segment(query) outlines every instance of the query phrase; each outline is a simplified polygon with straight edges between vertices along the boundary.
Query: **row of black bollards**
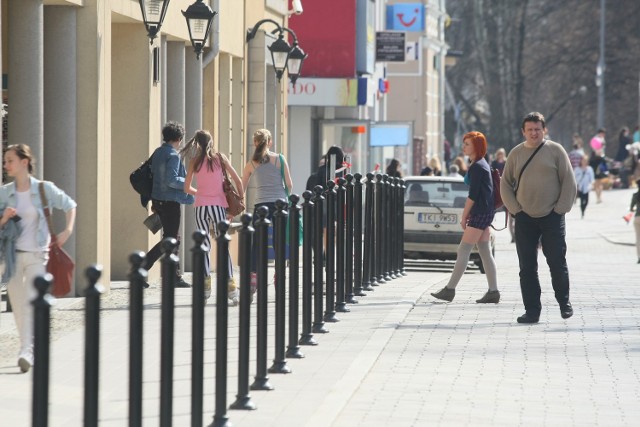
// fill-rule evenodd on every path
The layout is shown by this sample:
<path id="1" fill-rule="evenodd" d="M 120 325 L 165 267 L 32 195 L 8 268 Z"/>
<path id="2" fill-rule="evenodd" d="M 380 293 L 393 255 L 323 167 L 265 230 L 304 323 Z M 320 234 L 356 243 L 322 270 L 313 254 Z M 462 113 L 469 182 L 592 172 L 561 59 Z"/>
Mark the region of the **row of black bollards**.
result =
<path id="1" fill-rule="evenodd" d="M 375 286 L 404 275 L 403 256 L 404 183 L 397 178 L 368 174 L 365 179 L 359 174 L 349 175 L 304 193 L 301 207 L 297 195 L 290 196 L 290 205 L 283 200 L 277 201 L 273 224 L 275 257 L 275 351 L 273 365 L 267 370 L 268 314 L 268 235 L 271 224 L 266 206 L 258 209 L 253 230 L 251 214 L 242 215 L 239 233 L 240 287 L 238 366 L 238 394 L 230 409 L 256 409 L 248 390 L 273 390 L 267 373 L 291 373 L 286 358 L 304 358 L 299 345 L 318 345 L 313 333 L 327 333 L 325 322 L 337 322 L 336 313 L 350 312 L 346 304 L 354 304 Z M 160 378 L 160 426 L 172 426 L 173 413 L 175 292 L 174 287 L 177 274 L 176 239 L 165 239 L 163 243 Z M 205 337 L 204 257 L 208 256 L 203 230 L 194 233 L 192 306 L 191 405 L 192 427 L 201 427 L 206 404 L 203 400 L 204 387 Z M 223 221 L 217 226 L 216 339 L 215 368 L 215 410 L 212 426 L 229 426 L 226 397 L 227 393 L 228 270 L 229 222 Z M 129 426 L 141 426 L 143 418 L 143 289 L 148 274 L 143 267 L 145 253 L 137 252 L 130 255 Z M 97 283 L 102 270 L 95 266 L 87 269 L 85 357 L 85 388 L 84 417 L 85 425 L 98 425 L 100 323 L 100 304 L 101 288 Z M 47 426 L 50 301 L 48 291 L 52 277 L 37 278 L 38 297 L 35 301 L 35 347 L 33 413 L 33 425 Z M 251 249 L 254 237 L 257 241 L 256 372 L 253 383 L 249 386 L 251 314 L 250 283 Z M 287 267 L 286 244 L 289 244 L 288 293 L 288 324 L 286 307 Z M 305 225 L 302 235 L 301 266 L 299 247 L 301 222 Z"/>

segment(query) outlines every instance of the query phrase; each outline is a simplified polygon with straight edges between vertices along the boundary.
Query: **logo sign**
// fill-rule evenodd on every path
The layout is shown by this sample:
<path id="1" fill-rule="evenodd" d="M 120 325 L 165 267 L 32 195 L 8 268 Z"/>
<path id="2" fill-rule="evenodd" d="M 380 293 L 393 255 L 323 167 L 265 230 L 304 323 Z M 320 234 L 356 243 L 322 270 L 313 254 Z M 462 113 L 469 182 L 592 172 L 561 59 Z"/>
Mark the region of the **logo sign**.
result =
<path id="1" fill-rule="evenodd" d="M 357 79 L 308 78 L 299 78 L 294 85 L 290 83 L 288 89 L 288 105 L 293 106 L 358 106 L 358 93 L 359 87 Z"/>
<path id="2" fill-rule="evenodd" d="M 424 5 L 421 3 L 397 3 L 399 4 L 387 5 L 386 28 L 390 30 L 413 32 L 423 32 L 425 28 L 424 10 Z"/>
<path id="3" fill-rule="evenodd" d="M 395 32 L 386 31 L 382 32 L 376 32 L 376 61 L 383 62 L 404 62 L 406 57 L 405 50 L 405 33 L 401 32 Z"/>

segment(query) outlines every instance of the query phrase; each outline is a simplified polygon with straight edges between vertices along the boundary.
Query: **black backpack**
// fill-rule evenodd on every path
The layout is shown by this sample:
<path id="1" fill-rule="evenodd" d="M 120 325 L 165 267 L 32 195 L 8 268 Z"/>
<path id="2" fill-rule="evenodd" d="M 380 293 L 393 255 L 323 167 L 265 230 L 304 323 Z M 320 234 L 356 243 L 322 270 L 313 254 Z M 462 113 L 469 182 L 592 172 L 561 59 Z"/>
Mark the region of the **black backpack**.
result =
<path id="1" fill-rule="evenodd" d="M 139 167 L 130 174 L 130 182 L 134 190 L 143 197 L 149 199 L 151 198 L 152 191 L 153 185 L 153 175 L 151 167 L 152 163 L 152 156 L 148 159 Z"/>

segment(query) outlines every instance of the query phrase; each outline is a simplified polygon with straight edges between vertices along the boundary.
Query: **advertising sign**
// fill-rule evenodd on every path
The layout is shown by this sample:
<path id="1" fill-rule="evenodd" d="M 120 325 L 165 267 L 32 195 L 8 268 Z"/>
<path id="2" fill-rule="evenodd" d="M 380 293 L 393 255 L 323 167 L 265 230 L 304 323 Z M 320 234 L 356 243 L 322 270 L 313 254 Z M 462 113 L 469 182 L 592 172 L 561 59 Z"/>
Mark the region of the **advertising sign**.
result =
<path id="1" fill-rule="evenodd" d="M 358 106 L 358 79 L 342 79 L 320 78 L 299 78 L 294 85 L 290 83 L 288 89 L 288 106 Z"/>
<path id="2" fill-rule="evenodd" d="M 423 32 L 425 28 L 425 9 L 423 3 L 397 3 L 399 4 L 387 5 L 386 28 L 390 30 L 413 32 Z"/>
<path id="3" fill-rule="evenodd" d="M 374 147 L 391 146 L 406 146 L 410 144 L 412 137 L 412 124 L 407 122 L 378 122 L 370 126 L 370 146 Z"/>

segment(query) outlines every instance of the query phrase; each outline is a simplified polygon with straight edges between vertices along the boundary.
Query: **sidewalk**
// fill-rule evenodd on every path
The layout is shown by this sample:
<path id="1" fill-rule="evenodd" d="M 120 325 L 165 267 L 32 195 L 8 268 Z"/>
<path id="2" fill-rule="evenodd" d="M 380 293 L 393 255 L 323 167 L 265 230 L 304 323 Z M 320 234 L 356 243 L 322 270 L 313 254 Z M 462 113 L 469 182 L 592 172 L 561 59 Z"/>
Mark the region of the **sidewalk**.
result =
<path id="1" fill-rule="evenodd" d="M 315 336 L 319 346 L 301 348 L 307 358 L 288 361 L 294 373 L 286 375 L 270 374 L 273 392 L 251 392 L 257 411 L 227 411 L 230 421 L 237 426 L 314 426 L 535 425 L 638 425 L 640 418 L 640 296 L 635 248 L 628 246 L 634 239 L 633 227 L 621 219 L 629 205 L 631 190 L 605 191 L 602 204 L 590 204 L 582 221 L 577 206 L 567 217 L 568 256 L 575 313 L 571 319 L 561 320 L 543 256 L 539 257 L 544 308 L 539 325 L 518 325 L 514 319 L 523 312 L 518 281 L 517 255 L 506 231 L 498 233 L 496 255 L 502 299 L 499 305 L 478 305 L 473 302 L 486 290 L 485 277 L 473 268 L 463 277 L 453 303 L 438 303 L 428 294 L 446 284 L 452 263 L 409 263 L 409 276 L 382 285 L 339 317 L 340 323 L 326 324 L 331 333 Z M 65 300 L 54 312 L 54 318 L 75 318 L 66 325 L 59 325 L 51 349 L 50 426 L 77 426 L 82 425 L 83 301 Z M 101 426 L 123 426 L 127 424 L 128 393 L 128 313 L 122 304 L 128 294 L 124 283 L 114 283 L 112 293 L 105 298 L 101 348 Z M 13 320 L 2 312 L 0 335 L 0 426 L 30 426 L 31 374 L 17 374 L 14 351 L 7 351 Z M 174 426 L 184 426 L 190 423 L 190 289 L 176 290 L 176 340 L 174 382 Z M 144 425 L 158 425 L 159 397 L 160 295 L 158 287 L 145 290 Z M 204 423 L 211 423 L 214 407 L 215 307 L 211 298 L 206 308 Z M 238 310 L 230 307 L 228 405 L 234 401 L 237 388 Z M 251 375 L 255 374 L 255 336 L 252 340 Z M 273 345 L 273 324 L 269 324 L 269 344 Z M 269 303 L 270 318 L 273 323 L 274 302 Z M 255 308 L 252 304 L 252 325 L 255 329 Z M 269 348 L 269 366 L 275 352 Z"/>

